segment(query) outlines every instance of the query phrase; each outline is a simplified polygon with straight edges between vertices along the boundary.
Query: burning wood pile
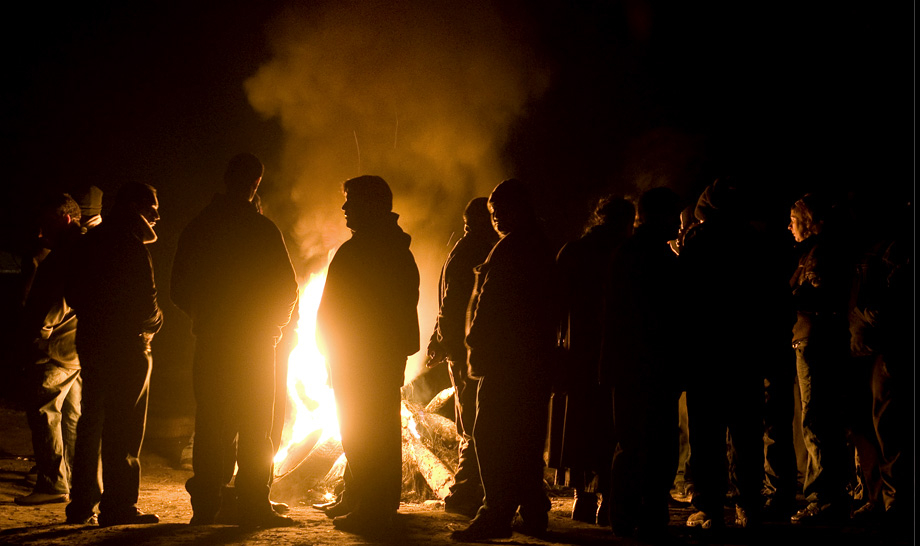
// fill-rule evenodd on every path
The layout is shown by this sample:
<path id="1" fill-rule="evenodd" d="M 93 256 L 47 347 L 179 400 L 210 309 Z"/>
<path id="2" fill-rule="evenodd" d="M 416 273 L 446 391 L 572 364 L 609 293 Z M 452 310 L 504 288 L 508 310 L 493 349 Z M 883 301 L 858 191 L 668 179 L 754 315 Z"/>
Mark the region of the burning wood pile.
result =
<path id="1" fill-rule="evenodd" d="M 415 502 L 444 498 L 453 484 L 458 461 L 459 438 L 454 421 L 438 413 L 448 404 L 453 404 L 453 388 L 448 388 L 436 395 L 427 405 L 423 406 L 404 398 L 402 404 L 403 501 Z M 289 448 L 287 456 L 277 467 L 272 493 L 273 499 L 290 503 L 300 501 L 311 503 L 328 499 L 341 491 L 346 460 L 340 440 L 335 437 L 321 439 L 321 431 L 315 431 L 299 444 Z"/>

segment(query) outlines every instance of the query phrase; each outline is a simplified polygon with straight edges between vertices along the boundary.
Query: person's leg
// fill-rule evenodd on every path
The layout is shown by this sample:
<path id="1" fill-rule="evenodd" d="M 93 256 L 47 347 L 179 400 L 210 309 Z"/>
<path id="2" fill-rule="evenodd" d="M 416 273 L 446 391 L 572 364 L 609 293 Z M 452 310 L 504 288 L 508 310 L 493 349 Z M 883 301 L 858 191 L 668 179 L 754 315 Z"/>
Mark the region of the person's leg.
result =
<path id="1" fill-rule="evenodd" d="M 70 470 L 67 458 L 72 456 L 71 449 L 66 449 L 64 440 L 65 406 L 67 407 L 67 426 L 72 426 L 70 406 L 67 400 L 74 383 L 79 380 L 79 370 L 68 369 L 49 363 L 37 365 L 30 372 L 30 381 L 36 387 L 27 414 L 27 418 L 32 434 L 33 451 L 36 459 L 37 479 L 33 493 L 52 495 L 68 495 L 70 488 Z"/>
<path id="2" fill-rule="evenodd" d="M 98 363 L 92 361 L 90 353 L 85 352 L 80 354 L 84 365 L 81 371 L 82 389 L 80 405 L 81 415 L 77 424 L 71 487 L 70 502 L 66 508 L 67 521 L 71 523 L 84 523 L 92 518 L 101 498 L 102 489 L 101 441 L 104 416 L 104 402 L 106 394 L 106 382 L 99 376 Z"/>
<path id="3" fill-rule="evenodd" d="M 271 437 L 275 382 L 274 367 L 274 350 L 271 340 L 252 340 L 245 345 L 237 344 L 238 360 L 229 366 L 239 374 L 240 385 L 232 395 L 236 402 L 232 411 L 233 421 L 237 422 L 239 433 L 237 449 L 237 460 L 238 470 L 235 484 L 241 520 L 248 518 L 256 520 L 273 515 L 269 499 L 272 470 L 273 449 Z"/>
<path id="4" fill-rule="evenodd" d="M 144 350 L 129 346 L 119 354 L 113 354 L 107 363 L 106 376 L 108 392 L 106 397 L 102 447 L 103 475 L 103 496 L 100 505 L 100 522 L 110 518 L 117 520 L 136 514 L 140 483 L 141 468 L 139 458 L 145 430 L 149 391 L 149 382 L 152 365 L 151 354 L 148 347 Z"/>

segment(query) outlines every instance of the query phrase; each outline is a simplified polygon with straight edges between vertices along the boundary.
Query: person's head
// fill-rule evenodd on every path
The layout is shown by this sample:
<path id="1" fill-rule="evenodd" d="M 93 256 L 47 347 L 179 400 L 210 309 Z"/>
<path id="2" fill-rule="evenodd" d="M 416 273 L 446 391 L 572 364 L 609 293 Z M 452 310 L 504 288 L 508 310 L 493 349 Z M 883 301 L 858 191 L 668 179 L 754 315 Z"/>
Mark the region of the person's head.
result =
<path id="1" fill-rule="evenodd" d="M 159 205 L 156 189 L 147 184 L 137 183 L 129 183 L 122 186 L 116 195 L 111 215 L 117 220 L 134 218 L 139 217 L 142 221 L 140 225 L 136 224 L 130 229 L 141 228 L 138 234 L 145 243 L 156 242 L 156 234 L 152 229 L 160 218 Z"/>
<path id="2" fill-rule="evenodd" d="M 830 207 L 823 199 L 813 194 L 807 194 L 793 204 L 790 213 L 790 223 L 788 227 L 796 242 L 801 242 L 822 231 Z"/>
<path id="3" fill-rule="evenodd" d="M 73 198 L 78 204 L 81 210 L 82 217 L 80 223 L 85 230 L 96 226 L 100 224 L 102 220 L 101 213 L 102 208 L 103 194 L 102 190 L 95 186 L 85 186 L 72 193 Z"/>
<path id="4" fill-rule="evenodd" d="M 61 193 L 49 196 L 41 203 L 39 217 L 39 225 L 43 245 L 48 248 L 52 248 L 57 245 L 70 229 L 78 228 L 82 215 L 79 205 L 69 194 Z"/>
<path id="5" fill-rule="evenodd" d="M 488 206 L 488 198 L 482 197 L 478 197 L 471 200 L 467 205 L 464 211 L 463 216 L 466 231 L 473 233 L 479 233 L 493 231 L 490 212 Z"/>
<path id="6" fill-rule="evenodd" d="M 500 235 L 506 235 L 514 230 L 535 220 L 535 213 L 530 192 L 527 186 L 519 180 L 512 178 L 504 181 L 497 185 L 490 195 L 488 202 L 493 227 Z"/>
<path id="7" fill-rule="evenodd" d="M 632 201 L 621 197 L 606 196 L 600 199 L 597 204 L 588 227 L 592 227 L 596 225 L 605 225 L 619 232 L 631 230 L 635 220 L 635 206 Z"/>
<path id="8" fill-rule="evenodd" d="M 240 153 L 233 157 L 229 162 L 225 171 L 224 180 L 228 196 L 245 199 L 247 201 L 251 201 L 259 186 L 264 172 L 264 167 L 261 161 L 251 153 Z"/>
<path id="9" fill-rule="evenodd" d="M 392 201 L 393 197 L 391 189 L 385 180 L 378 176 L 365 175 L 346 180 L 343 185 L 346 200 L 342 207 L 346 220 L 346 226 L 353 231 L 359 230 L 376 224 L 392 212 Z"/>
<path id="10" fill-rule="evenodd" d="M 638 222 L 640 226 L 654 229 L 673 238 L 677 235 L 680 225 L 680 216 L 681 208 L 679 198 L 671 189 L 664 187 L 658 187 L 646 191 L 639 199 L 637 209 Z"/>

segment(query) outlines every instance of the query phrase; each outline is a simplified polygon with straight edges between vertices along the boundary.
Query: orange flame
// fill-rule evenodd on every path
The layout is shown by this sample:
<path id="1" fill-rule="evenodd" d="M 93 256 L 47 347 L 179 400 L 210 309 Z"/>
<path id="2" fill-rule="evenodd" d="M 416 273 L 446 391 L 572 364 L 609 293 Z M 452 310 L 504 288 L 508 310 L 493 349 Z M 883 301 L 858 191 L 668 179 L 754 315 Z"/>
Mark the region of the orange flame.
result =
<path id="1" fill-rule="evenodd" d="M 275 457 L 275 463 L 279 464 L 286 459 L 291 449 L 307 439 L 314 432 L 321 431 L 315 445 L 319 445 L 328 438 L 340 439 L 334 396 L 328 380 L 328 375 L 324 357 L 320 352 L 315 342 L 316 315 L 325 283 L 327 270 L 311 275 L 308 282 L 301 287 L 299 310 L 300 316 L 297 327 L 298 344 L 290 354 L 287 384 L 289 400 L 289 415 L 284 426 L 290 433 L 287 441 L 278 451 Z"/>

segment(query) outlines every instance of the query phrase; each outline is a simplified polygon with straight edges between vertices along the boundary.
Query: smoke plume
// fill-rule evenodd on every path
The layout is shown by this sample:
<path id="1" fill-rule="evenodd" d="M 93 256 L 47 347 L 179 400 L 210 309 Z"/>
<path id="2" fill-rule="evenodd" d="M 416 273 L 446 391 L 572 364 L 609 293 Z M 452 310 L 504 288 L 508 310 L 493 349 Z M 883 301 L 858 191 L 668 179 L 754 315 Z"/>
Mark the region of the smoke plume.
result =
<path id="1" fill-rule="evenodd" d="M 331 2 L 290 9 L 280 14 L 268 28 L 272 58 L 244 83 L 251 105 L 264 116 L 278 120 L 285 133 L 279 175 L 272 178 L 273 191 L 265 196 L 269 213 L 292 233 L 291 251 L 301 275 L 325 266 L 328 253 L 348 237 L 341 211 L 343 180 L 362 174 L 377 174 L 388 181 L 394 192 L 394 211 L 400 214 L 400 224 L 413 238 L 412 248 L 422 273 L 420 312 L 423 350 L 436 310 L 437 273 L 452 244 L 462 233 L 461 211 L 470 198 L 487 195 L 496 184 L 508 176 L 500 154 L 511 124 L 524 115 L 529 102 L 538 97 L 548 84 L 549 72 L 533 51 L 526 20 L 485 2 L 432 2 L 401 0 L 373 2 Z"/>

